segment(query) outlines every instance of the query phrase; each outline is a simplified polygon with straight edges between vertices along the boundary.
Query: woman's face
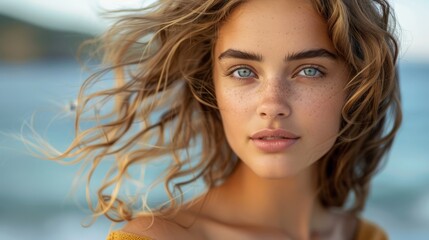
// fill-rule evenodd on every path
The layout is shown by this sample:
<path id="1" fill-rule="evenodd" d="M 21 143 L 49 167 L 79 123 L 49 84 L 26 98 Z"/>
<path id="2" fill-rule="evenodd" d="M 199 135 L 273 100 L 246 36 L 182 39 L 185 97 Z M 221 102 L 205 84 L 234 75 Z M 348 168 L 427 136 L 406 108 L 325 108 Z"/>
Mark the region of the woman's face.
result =
<path id="1" fill-rule="evenodd" d="M 314 9 L 310 1 L 296 0 L 271 0 L 265 1 L 251 0 L 236 8 L 220 29 L 214 51 L 213 65 L 215 93 L 227 140 L 233 150 L 243 162 L 259 176 L 269 178 L 281 178 L 293 175 L 307 168 L 323 156 L 333 145 L 339 131 L 342 107 L 345 100 L 345 87 L 348 77 L 348 71 L 342 59 L 338 57 L 331 41 L 328 36 L 327 25 Z"/>

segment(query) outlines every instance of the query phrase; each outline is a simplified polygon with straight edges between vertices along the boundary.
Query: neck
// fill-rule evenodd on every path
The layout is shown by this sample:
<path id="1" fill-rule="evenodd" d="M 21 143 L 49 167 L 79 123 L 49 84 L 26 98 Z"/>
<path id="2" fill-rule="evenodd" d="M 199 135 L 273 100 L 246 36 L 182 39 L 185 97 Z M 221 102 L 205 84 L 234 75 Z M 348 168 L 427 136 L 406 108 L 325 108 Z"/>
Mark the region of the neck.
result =
<path id="1" fill-rule="evenodd" d="M 204 209 L 207 209 L 206 213 L 216 219 L 227 219 L 226 223 L 269 229 L 274 229 L 283 231 L 294 239 L 309 239 L 311 234 L 315 232 L 322 232 L 325 227 L 321 223 L 325 222 L 327 216 L 316 200 L 316 191 L 313 170 L 314 169 L 310 168 L 294 176 L 279 180 L 262 178 L 253 173 L 245 164 L 240 163 L 236 170 L 223 185 L 210 191 Z"/>

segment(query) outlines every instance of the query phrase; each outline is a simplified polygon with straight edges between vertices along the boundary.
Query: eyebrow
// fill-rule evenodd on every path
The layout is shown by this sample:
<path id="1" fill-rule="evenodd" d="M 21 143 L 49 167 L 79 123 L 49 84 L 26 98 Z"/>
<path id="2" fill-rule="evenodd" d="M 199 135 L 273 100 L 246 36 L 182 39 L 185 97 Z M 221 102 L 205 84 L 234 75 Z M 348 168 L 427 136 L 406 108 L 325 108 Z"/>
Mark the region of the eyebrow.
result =
<path id="1" fill-rule="evenodd" d="M 337 55 L 325 49 L 321 48 L 317 49 L 314 49 L 303 51 L 297 53 L 289 54 L 285 59 L 285 61 L 289 61 L 305 59 L 309 58 L 324 57 L 330 58 L 335 60 L 336 58 L 337 60 Z"/>
<path id="2" fill-rule="evenodd" d="M 337 59 L 337 55 L 325 49 L 321 48 L 317 49 L 312 49 L 290 54 L 285 57 L 285 61 L 291 61 L 311 58 L 324 57 L 333 59 Z M 262 55 L 250 52 L 243 51 L 234 49 L 229 49 L 219 55 L 218 59 L 221 60 L 227 58 L 234 58 L 246 60 L 257 61 L 262 61 L 263 59 Z"/>
<path id="3" fill-rule="evenodd" d="M 246 60 L 258 61 L 262 61 L 263 59 L 262 55 L 254 53 L 248 52 L 233 49 L 229 49 L 219 55 L 218 59 L 221 60 L 225 58 L 234 58 Z"/>

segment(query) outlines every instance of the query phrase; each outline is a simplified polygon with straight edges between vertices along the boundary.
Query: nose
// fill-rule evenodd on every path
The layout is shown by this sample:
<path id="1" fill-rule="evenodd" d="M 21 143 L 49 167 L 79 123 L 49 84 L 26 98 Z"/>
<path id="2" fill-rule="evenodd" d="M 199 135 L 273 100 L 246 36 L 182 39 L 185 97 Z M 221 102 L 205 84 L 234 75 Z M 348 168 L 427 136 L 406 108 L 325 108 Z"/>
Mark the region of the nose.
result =
<path id="1" fill-rule="evenodd" d="M 257 108 L 257 113 L 261 118 L 266 119 L 272 119 L 279 118 L 279 119 L 288 117 L 291 113 L 291 108 L 288 102 L 288 98 L 290 97 L 290 91 L 287 87 L 280 84 L 268 84 L 260 91 L 260 100 L 259 104 Z"/>

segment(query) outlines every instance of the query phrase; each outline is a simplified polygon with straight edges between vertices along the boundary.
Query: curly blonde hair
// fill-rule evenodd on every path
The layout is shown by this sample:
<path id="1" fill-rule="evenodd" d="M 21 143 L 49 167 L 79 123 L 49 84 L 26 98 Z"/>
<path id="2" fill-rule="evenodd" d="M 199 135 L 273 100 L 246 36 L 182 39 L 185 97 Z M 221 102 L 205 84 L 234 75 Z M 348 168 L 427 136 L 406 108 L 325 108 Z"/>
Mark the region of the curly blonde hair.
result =
<path id="1" fill-rule="evenodd" d="M 161 0 L 146 8 L 116 12 L 120 18 L 106 33 L 93 41 L 102 55 L 102 64 L 106 68 L 93 75 L 83 85 L 79 96 L 76 120 L 76 137 L 69 147 L 55 159 L 76 158 L 74 162 L 83 161 L 88 168 L 88 187 L 94 173 L 101 163 L 115 159 L 97 193 L 97 204 L 89 203 L 92 210 L 99 215 L 103 214 L 113 221 L 131 220 L 139 214 L 151 213 L 164 214 L 170 210 L 176 210 L 184 203 L 182 188 L 202 178 L 209 189 L 220 183 L 231 174 L 237 163 L 237 158 L 227 143 L 223 132 L 215 97 L 212 76 L 212 56 L 218 30 L 234 9 L 245 1 L 241 0 Z M 325 208 L 344 207 L 347 198 L 353 193 L 354 203 L 349 210 L 354 211 L 362 210 L 367 196 L 370 179 L 377 170 L 380 162 L 390 147 L 401 122 L 399 87 L 395 69 L 398 52 L 397 40 L 394 35 L 394 17 L 387 0 L 313 0 L 315 9 L 327 20 L 329 34 L 337 52 L 347 63 L 352 75 L 346 87 L 347 99 L 342 111 L 341 131 L 334 146 L 318 163 L 319 200 Z M 158 208 L 150 208 L 136 198 L 124 200 L 120 193 L 125 180 L 132 178 L 131 170 L 151 161 L 167 158 L 172 160 L 161 180 L 170 201 Z M 79 126 L 88 110 L 97 108 L 111 101 L 115 104 L 111 112 L 98 112 L 95 119 L 96 125 L 83 130 Z M 109 72 L 114 72 L 115 87 L 87 94 L 87 90 Z"/>

